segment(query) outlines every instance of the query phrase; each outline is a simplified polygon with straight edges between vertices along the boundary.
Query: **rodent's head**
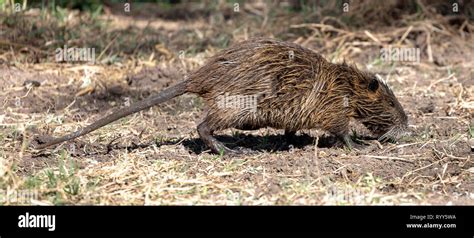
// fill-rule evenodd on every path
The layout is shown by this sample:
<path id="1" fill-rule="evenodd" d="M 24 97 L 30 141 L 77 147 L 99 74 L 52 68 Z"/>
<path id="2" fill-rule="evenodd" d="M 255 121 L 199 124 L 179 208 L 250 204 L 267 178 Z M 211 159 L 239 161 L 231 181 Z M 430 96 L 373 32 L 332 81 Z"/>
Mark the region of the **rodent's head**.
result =
<path id="1" fill-rule="evenodd" d="M 391 139 L 395 140 L 405 132 L 407 128 L 407 117 L 403 108 L 388 85 L 377 75 L 370 73 L 363 72 L 351 67 L 357 73 L 352 73 L 352 85 L 355 98 L 354 109 L 355 117 L 373 133 L 377 136 L 380 141 Z"/>

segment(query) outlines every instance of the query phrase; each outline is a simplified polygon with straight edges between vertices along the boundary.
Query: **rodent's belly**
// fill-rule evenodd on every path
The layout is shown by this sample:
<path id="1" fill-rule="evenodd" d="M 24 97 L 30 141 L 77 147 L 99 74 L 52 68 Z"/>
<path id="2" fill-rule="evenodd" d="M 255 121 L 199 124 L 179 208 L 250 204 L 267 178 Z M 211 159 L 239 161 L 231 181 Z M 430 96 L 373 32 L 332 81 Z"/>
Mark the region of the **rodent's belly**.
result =
<path id="1" fill-rule="evenodd" d="M 271 108 L 266 105 L 257 105 L 257 108 L 221 108 L 223 107 L 214 108 L 212 115 L 214 117 L 219 117 L 218 121 L 222 124 L 219 125 L 220 129 L 230 128 L 228 127 L 244 130 L 254 130 L 267 127 L 278 129 L 284 129 L 290 131 L 297 131 L 303 129 L 316 128 L 320 128 L 318 121 L 311 120 L 311 117 L 304 117 L 304 113 L 302 113 L 296 108 L 281 107 L 279 108 Z"/>

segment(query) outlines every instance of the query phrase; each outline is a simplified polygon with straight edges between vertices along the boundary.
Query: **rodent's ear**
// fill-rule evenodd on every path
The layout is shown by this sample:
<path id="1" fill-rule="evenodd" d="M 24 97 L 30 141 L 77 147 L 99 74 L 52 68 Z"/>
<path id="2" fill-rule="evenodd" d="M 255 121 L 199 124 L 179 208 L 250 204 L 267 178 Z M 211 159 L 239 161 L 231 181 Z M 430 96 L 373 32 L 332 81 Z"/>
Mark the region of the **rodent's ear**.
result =
<path id="1" fill-rule="evenodd" d="M 374 78 L 375 79 L 372 79 L 368 86 L 368 89 L 373 92 L 374 92 L 378 89 L 379 85 L 379 84 L 378 80 Z"/>

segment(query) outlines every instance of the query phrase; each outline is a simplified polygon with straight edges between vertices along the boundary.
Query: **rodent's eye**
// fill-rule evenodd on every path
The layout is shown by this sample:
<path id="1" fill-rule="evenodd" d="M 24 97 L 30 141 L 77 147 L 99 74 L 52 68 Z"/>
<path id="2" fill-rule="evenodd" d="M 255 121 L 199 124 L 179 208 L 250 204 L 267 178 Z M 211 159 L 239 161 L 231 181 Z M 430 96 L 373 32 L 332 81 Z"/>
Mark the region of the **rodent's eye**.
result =
<path id="1" fill-rule="evenodd" d="M 375 91 L 378 89 L 379 85 L 378 80 L 376 79 L 372 79 L 368 86 L 368 88 L 369 90 L 374 92 Z"/>
<path id="2" fill-rule="evenodd" d="M 389 101 L 389 105 L 392 107 L 396 106 L 395 105 L 393 101 Z"/>

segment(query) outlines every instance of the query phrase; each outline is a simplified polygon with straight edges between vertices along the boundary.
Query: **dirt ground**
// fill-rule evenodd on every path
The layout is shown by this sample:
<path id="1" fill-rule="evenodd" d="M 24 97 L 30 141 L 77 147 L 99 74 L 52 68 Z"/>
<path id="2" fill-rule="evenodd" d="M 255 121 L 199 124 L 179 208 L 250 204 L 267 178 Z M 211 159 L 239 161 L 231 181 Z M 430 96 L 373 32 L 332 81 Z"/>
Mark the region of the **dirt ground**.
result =
<path id="1" fill-rule="evenodd" d="M 50 24 L 55 19 L 39 20 L 37 12 L 31 10 L 9 22 L 13 16 L 2 15 L 2 33 L 0 61 L 0 189 L 9 194 L 22 190 L 35 191 L 35 198 L 26 202 L 4 199 L 3 204 L 226 204 L 230 205 L 251 204 L 474 204 L 473 156 L 474 140 L 474 57 L 473 21 L 453 23 L 436 14 L 422 13 L 397 24 L 380 27 L 361 28 L 348 26 L 336 18 L 322 18 L 321 12 L 304 21 L 276 10 L 271 15 L 258 5 L 245 4 L 239 12 L 213 11 L 188 14 L 186 18 L 173 18 L 173 13 L 147 15 L 150 6 L 137 8 L 136 12 L 126 15 L 120 13 L 120 9 L 108 8 L 108 13 L 95 19 L 71 10 L 64 23 Z M 206 58 L 231 44 L 255 36 L 273 37 L 295 42 L 321 53 L 326 59 L 336 62 L 346 61 L 379 74 L 388 82 L 408 115 L 410 134 L 394 144 L 366 141 L 368 146 L 350 151 L 346 148 L 334 146 L 332 136 L 316 129 L 298 132 L 298 144 L 290 144 L 284 139 L 282 131 L 269 128 L 252 131 L 226 130 L 218 133 L 218 138 L 230 147 L 246 147 L 258 153 L 233 157 L 212 154 L 199 138 L 195 128 L 201 119 L 204 106 L 200 97 L 188 94 L 123 119 L 75 140 L 39 151 L 27 145 L 36 134 L 62 135 L 84 126 L 120 107 L 147 97 L 181 80 L 189 73 L 205 63 Z M 66 43 L 97 47 L 98 62 L 94 64 L 74 63 L 59 63 L 54 61 L 54 32 L 59 29 L 74 36 L 74 31 L 84 33 L 75 42 L 71 39 Z M 380 62 L 379 48 L 397 42 L 403 47 L 417 47 L 421 49 L 421 62 Z M 41 34 L 27 34 L 34 27 L 47 29 Z M 363 135 L 364 129 L 355 122 L 354 130 Z"/>

